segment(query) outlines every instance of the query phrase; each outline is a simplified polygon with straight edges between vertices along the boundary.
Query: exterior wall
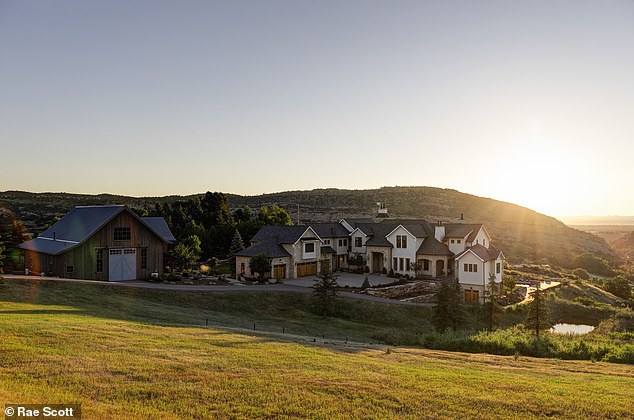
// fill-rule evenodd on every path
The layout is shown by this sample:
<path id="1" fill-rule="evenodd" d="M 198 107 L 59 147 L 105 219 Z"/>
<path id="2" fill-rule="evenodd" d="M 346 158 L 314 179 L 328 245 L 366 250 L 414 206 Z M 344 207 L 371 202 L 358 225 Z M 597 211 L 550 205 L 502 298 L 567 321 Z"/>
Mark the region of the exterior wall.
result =
<path id="1" fill-rule="evenodd" d="M 411 266 L 416 260 L 416 251 L 422 242 L 412 235 L 405 229 L 400 226 L 389 234 L 386 238 L 393 246 L 390 262 L 390 266 L 394 271 L 395 273 L 408 274 L 413 276 L 415 273 Z M 397 242 L 396 235 L 405 235 L 407 238 L 407 248 L 397 248 Z M 394 267 L 393 264 L 393 258 L 403 258 L 404 262 L 403 270 L 400 270 L 400 266 Z M 408 257 L 410 259 L 410 267 L 406 267 L 405 261 Z"/>
<path id="2" fill-rule="evenodd" d="M 417 255 L 417 262 L 420 268 L 416 273 L 420 276 L 443 277 L 447 276 L 448 272 L 449 264 L 448 257 L 443 256 Z M 439 262 L 443 265 L 441 276 L 437 276 L 437 267 Z M 425 259 L 429 260 L 429 269 L 424 271 L 424 261 Z"/>
<path id="3" fill-rule="evenodd" d="M 236 275 L 243 275 L 244 277 L 251 278 L 255 277 L 255 274 L 250 271 L 249 264 L 252 257 L 240 256 L 236 256 Z M 290 269 L 292 266 L 290 257 L 281 257 L 279 258 L 271 258 L 271 270 L 269 274 L 269 278 L 274 278 L 274 267 L 277 265 L 286 265 L 285 275 L 285 279 L 290 279 Z M 242 264 L 244 264 L 244 272 L 242 272 Z"/>
<path id="4" fill-rule="evenodd" d="M 488 248 L 489 247 L 491 243 L 491 239 L 490 237 L 482 227 L 481 227 L 473 241 L 473 244 L 480 244 Z"/>
<path id="5" fill-rule="evenodd" d="M 482 286 L 486 284 L 487 278 L 485 267 L 485 264 L 476 256 L 471 252 L 470 251 L 456 262 L 457 267 L 455 272 L 457 273 L 458 280 L 461 285 L 467 284 L 468 285 L 473 285 Z M 465 272 L 464 268 L 464 264 L 477 264 L 477 272 Z"/>
<path id="6" fill-rule="evenodd" d="M 352 255 L 353 254 L 363 254 L 365 257 L 367 250 L 365 245 L 367 241 L 367 237 L 362 231 L 358 230 L 357 230 L 351 234 L 350 241 L 351 247 L 350 247 Z M 362 246 L 361 247 L 357 247 L 355 246 L 355 242 L 356 238 L 361 238 L 362 242 Z"/>
<path id="7" fill-rule="evenodd" d="M 444 242 L 448 247 L 450 251 L 457 255 L 465 251 L 466 247 L 466 236 L 462 238 L 445 238 Z M 457 242 L 460 241 L 460 243 Z"/>
<path id="8" fill-rule="evenodd" d="M 383 258 L 382 265 L 388 273 L 391 268 L 392 254 L 392 249 L 389 247 L 366 246 L 367 250 L 366 255 L 366 264 L 371 272 L 373 272 L 374 262 L 374 253 L 383 253 Z"/>
<path id="9" fill-rule="evenodd" d="M 321 241 L 311 229 L 307 229 L 303 236 L 294 244 L 282 244 L 283 248 L 291 255 L 291 263 L 289 265 L 287 272 L 287 278 L 297 278 L 297 263 L 317 262 L 317 270 L 319 273 L 320 267 L 321 255 L 320 251 Z M 304 245 L 307 243 L 313 243 L 315 248 L 315 252 L 313 256 L 304 254 Z"/>

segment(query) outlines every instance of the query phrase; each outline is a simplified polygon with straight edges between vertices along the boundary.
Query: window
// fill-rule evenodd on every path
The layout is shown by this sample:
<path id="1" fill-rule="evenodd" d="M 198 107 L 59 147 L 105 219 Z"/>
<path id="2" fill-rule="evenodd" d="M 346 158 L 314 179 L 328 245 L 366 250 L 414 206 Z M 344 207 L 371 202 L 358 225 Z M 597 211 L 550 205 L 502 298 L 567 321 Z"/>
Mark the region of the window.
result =
<path id="1" fill-rule="evenodd" d="M 67 265 L 66 268 L 66 273 L 68 274 L 72 274 L 74 271 L 74 266 L 72 265 Z"/>
<path id="2" fill-rule="evenodd" d="M 398 268 L 398 258 L 394 257 L 393 260 L 393 270 L 397 270 Z"/>
<path id="3" fill-rule="evenodd" d="M 347 247 L 347 239 L 339 239 L 339 247 Z"/>
<path id="4" fill-rule="evenodd" d="M 404 258 L 400 257 L 402 258 L 399 258 L 399 271 L 404 271 Z"/>
<path id="5" fill-rule="evenodd" d="M 355 237 L 354 241 L 355 247 L 359 248 L 363 246 L 362 243 L 362 238 L 360 237 Z"/>
<path id="6" fill-rule="evenodd" d="M 240 272 L 243 276 L 245 274 L 246 266 L 246 265 L 243 261 L 240 266 Z"/>
<path id="7" fill-rule="evenodd" d="M 103 249 L 97 249 L 96 252 L 96 272 L 98 273 L 102 273 L 103 271 Z"/>
<path id="8" fill-rule="evenodd" d="M 405 263 L 405 267 L 406 271 L 409 271 L 410 269 L 410 258 L 406 258 Z"/>
<path id="9" fill-rule="evenodd" d="M 499 263 L 496 263 L 496 274 L 500 274 L 501 270 L 501 263 L 497 262 Z"/>
<path id="10" fill-rule="evenodd" d="M 331 242 L 330 239 L 325 239 L 324 242 L 325 245 L 330 245 Z"/>
<path id="11" fill-rule="evenodd" d="M 407 236 L 405 235 L 396 235 L 396 247 L 399 248 L 407 248 Z"/>
<path id="12" fill-rule="evenodd" d="M 482 243 L 484 247 L 485 245 L 486 247 L 486 241 L 484 238 Z"/>
<path id="13" fill-rule="evenodd" d="M 457 239 L 457 244 L 461 244 L 461 239 Z"/>
<path id="14" fill-rule="evenodd" d="M 141 251 L 141 269 L 147 269 L 147 248 L 142 248 Z"/>
<path id="15" fill-rule="evenodd" d="M 467 272 L 477 272 L 477 264 L 469 264 L 465 263 L 464 266 L 464 271 Z"/>
<path id="16" fill-rule="evenodd" d="M 315 251 L 315 247 L 314 243 L 306 243 L 304 249 L 306 254 L 307 253 L 312 253 Z"/>
<path id="17" fill-rule="evenodd" d="M 454 244 L 455 242 L 455 240 L 453 239 L 451 239 L 451 243 Z"/>
<path id="18" fill-rule="evenodd" d="M 115 227 L 114 230 L 114 240 L 117 241 L 121 241 L 130 240 L 131 238 L 131 234 L 130 227 Z"/>
<path id="19" fill-rule="evenodd" d="M 424 259 L 423 262 L 423 270 L 428 271 L 430 270 L 430 260 L 426 259 Z"/>

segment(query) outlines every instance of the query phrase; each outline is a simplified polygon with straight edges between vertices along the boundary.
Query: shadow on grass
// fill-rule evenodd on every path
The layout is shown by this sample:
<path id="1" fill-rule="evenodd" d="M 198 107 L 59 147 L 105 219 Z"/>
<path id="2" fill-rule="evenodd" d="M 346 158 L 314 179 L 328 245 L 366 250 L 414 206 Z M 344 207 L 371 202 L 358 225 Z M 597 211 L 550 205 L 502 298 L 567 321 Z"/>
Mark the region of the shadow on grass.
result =
<path id="1" fill-rule="evenodd" d="M 419 334 L 429 328 L 430 308 L 408 306 L 399 306 L 345 299 L 338 300 L 338 316 L 333 318 L 323 318 L 311 312 L 311 295 L 288 292 L 220 292 L 210 293 L 193 291 L 148 289 L 142 288 L 117 288 L 102 284 L 66 283 L 25 279 L 15 280 L 0 280 L 0 301 L 8 302 L 62 306 L 69 309 L 6 310 L 5 314 L 78 315 L 132 322 L 154 326 L 228 328 L 240 334 L 251 336 L 263 341 L 292 341 L 310 345 L 323 346 L 325 342 L 373 344 L 380 344 L 378 337 L 388 329 L 394 329 L 403 334 Z M 354 351 L 353 346 L 342 350 Z"/>

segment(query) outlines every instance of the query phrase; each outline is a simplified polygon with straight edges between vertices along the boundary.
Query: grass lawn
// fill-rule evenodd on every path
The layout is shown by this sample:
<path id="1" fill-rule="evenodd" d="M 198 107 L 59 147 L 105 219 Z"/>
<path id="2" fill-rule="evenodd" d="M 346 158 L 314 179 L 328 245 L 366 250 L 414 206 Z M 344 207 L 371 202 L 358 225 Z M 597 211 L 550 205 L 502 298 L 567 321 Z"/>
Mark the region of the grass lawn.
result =
<path id="1" fill-rule="evenodd" d="M 427 308 L 396 307 L 355 301 L 349 320 L 324 320 L 291 308 L 293 314 L 283 309 L 284 300 L 305 298 L 297 295 L 173 293 L 85 285 L 67 285 L 41 282 L 6 282 L 0 285 L 0 400 L 6 403 L 80 403 L 84 418 L 155 418 L 264 417 L 364 418 L 407 417 L 518 417 L 627 418 L 634 414 L 634 367 L 629 365 L 507 357 L 400 348 L 355 343 L 290 334 L 254 332 L 247 329 L 256 315 L 271 326 L 291 318 L 297 334 L 314 329 L 353 335 L 355 328 L 362 339 L 372 333 L 372 327 L 360 321 L 375 322 L 383 309 L 403 318 L 426 315 L 416 312 Z M 204 318 L 233 328 L 201 328 Z M 267 304 L 273 305 L 266 318 L 264 309 Z"/>

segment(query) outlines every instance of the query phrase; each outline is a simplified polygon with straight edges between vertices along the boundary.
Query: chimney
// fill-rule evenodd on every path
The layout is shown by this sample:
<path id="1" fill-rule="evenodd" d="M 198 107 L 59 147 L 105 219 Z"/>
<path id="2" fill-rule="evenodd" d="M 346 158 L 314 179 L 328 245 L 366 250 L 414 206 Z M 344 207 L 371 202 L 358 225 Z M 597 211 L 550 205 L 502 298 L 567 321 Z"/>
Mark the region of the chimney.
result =
<path id="1" fill-rule="evenodd" d="M 438 221 L 436 227 L 435 225 L 434 233 L 435 239 L 441 242 L 442 242 L 445 236 L 445 226 L 443 226 L 442 222 Z"/>
<path id="2" fill-rule="evenodd" d="M 465 222 L 464 218 L 464 214 L 462 212 L 460 218 L 458 222 L 462 224 L 466 223 Z"/>
<path id="3" fill-rule="evenodd" d="M 381 218 L 385 218 L 389 217 L 387 207 L 385 203 L 378 202 L 377 204 L 378 206 L 378 213 L 377 217 Z"/>

